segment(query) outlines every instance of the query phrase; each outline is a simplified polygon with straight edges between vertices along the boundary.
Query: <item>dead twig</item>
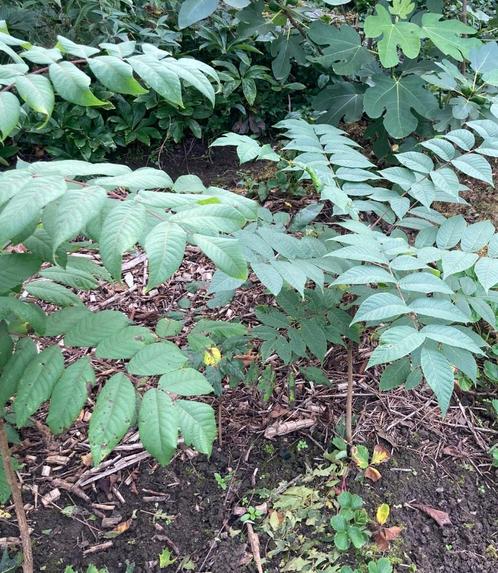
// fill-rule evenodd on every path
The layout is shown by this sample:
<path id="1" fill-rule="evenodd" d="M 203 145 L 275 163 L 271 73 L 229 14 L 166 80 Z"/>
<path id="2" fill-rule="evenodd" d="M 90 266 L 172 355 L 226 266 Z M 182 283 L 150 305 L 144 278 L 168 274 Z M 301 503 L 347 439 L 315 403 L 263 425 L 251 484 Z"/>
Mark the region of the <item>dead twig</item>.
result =
<path id="1" fill-rule="evenodd" d="M 346 418 L 345 422 L 346 426 L 346 440 L 349 446 L 351 446 L 353 441 L 352 424 L 353 396 L 353 343 L 349 340 L 347 348 L 347 364 L 348 368 L 347 372 L 348 376 L 347 383 L 346 410 Z"/>
<path id="2" fill-rule="evenodd" d="M 23 551 L 23 573 L 33 573 L 33 561 L 30 536 L 29 528 L 22 498 L 21 490 L 18 483 L 12 464 L 8 442 L 3 419 L 0 418 L 0 453 L 2 457 L 6 479 L 11 491 L 18 523 Z"/>
<path id="3" fill-rule="evenodd" d="M 258 535 L 254 531 L 253 527 L 251 523 L 247 522 L 246 524 L 247 528 L 248 537 L 253 555 L 254 560 L 258 573 L 263 573 L 260 551 L 260 544 Z"/>

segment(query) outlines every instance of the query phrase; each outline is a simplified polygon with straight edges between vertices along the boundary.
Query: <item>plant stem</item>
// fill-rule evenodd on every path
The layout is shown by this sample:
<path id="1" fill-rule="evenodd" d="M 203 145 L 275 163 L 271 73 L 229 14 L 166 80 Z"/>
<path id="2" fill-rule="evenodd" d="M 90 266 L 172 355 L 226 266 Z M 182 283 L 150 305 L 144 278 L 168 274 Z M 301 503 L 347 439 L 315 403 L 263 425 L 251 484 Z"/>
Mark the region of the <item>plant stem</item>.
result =
<path id="1" fill-rule="evenodd" d="M 465 24 L 469 23 L 468 22 L 468 16 L 467 18 L 468 13 L 468 9 L 467 0 L 462 0 L 462 15 L 461 13 L 462 21 Z M 464 58 L 461 63 L 461 72 L 464 74 L 466 71 L 466 63 Z"/>
<path id="2" fill-rule="evenodd" d="M 7 482 L 11 490 L 15 508 L 20 534 L 23 551 L 23 573 L 33 573 L 33 561 L 30 537 L 29 528 L 23 503 L 21 491 L 11 462 L 10 451 L 8 444 L 6 431 L 5 430 L 4 422 L 0 417 L 0 453 L 2 457 Z"/>
<path id="3" fill-rule="evenodd" d="M 348 368 L 347 375 L 347 386 L 346 409 L 346 440 L 349 446 L 351 446 L 353 441 L 352 428 L 352 418 L 353 396 L 353 343 L 349 340 L 347 348 L 347 364 Z"/>

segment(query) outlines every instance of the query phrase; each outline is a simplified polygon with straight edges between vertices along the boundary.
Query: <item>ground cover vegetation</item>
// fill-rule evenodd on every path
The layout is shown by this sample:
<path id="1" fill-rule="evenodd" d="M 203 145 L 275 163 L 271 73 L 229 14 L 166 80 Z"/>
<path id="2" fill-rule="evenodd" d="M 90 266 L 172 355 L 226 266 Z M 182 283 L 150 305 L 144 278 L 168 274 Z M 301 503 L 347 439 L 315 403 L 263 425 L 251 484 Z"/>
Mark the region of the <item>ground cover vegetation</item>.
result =
<path id="1" fill-rule="evenodd" d="M 36 571 L 19 477 L 26 461 L 12 453 L 28 431 L 38 431 L 49 441 L 79 425 L 88 445 L 86 463 L 94 466 L 72 483 L 59 479 L 59 486 L 89 499 L 83 488 L 95 482 L 130 435 L 146 455 L 164 467 L 184 451 L 211 456 L 216 439 L 221 449 L 222 406 L 226 393 L 245 387 L 267 405 L 282 387 L 287 408 L 299 401 L 303 387 L 333 387 L 328 358 L 339 352 L 343 387 L 341 415 L 327 431 L 320 464 L 281 484 L 257 489 L 255 482 L 239 507 L 239 525 L 247 534 L 254 570 L 389 573 L 406 564 L 402 552 L 393 550 L 403 528 L 388 522 L 391 506 L 380 499 L 366 509 L 361 490 L 349 492 L 348 475 L 356 475 L 353 485 L 383 480 L 378 466 L 392 457 L 379 443 L 370 450 L 355 437 L 355 377 L 369 371 L 381 392 L 403 389 L 435 401 L 441 421 L 455 402 L 483 453 L 488 473 L 498 466 L 496 423 L 498 280 L 498 238 L 496 210 L 489 219 L 465 216 L 477 187 L 495 199 L 495 160 L 498 156 L 498 17 L 489 3 L 394 0 L 387 2 L 226 0 L 45 2 L 14 2 L 0 9 L 0 455 L 0 504 L 14 503 L 23 552 L 4 552 L 0 571 Z M 193 173 L 171 178 L 164 158 L 173 144 L 203 138 L 212 153 L 235 152 L 240 163 L 272 174 L 265 182 L 246 173 L 246 193 L 201 180 Z M 190 272 L 174 310 L 152 313 L 153 320 L 141 320 L 142 313 L 112 305 L 122 288 L 137 293 L 145 308 L 159 292 L 170 292 L 187 265 L 210 268 L 198 282 Z M 165 534 L 166 548 L 141 570 L 203 570 L 212 548 L 201 564 L 182 554 Z M 52 571 L 135 571 L 132 559 L 115 566 L 65 562 Z M 316 423 L 310 418 L 266 428 L 266 439 L 305 429 Z M 233 492 L 237 471 L 212 473 L 226 500 Z M 416 502 L 413 506 L 442 526 L 450 522 L 447 514 Z M 480 418 L 468 419 L 461 401 L 464 395 L 476 397 Z M 147 166 L 126 165 L 130 151 L 147 158 Z M 115 537 L 129 530 L 132 519 L 113 522 Z M 485 548 L 491 572 L 497 538 Z M 131 271 L 136 261 L 143 266 L 140 286 Z M 310 447 L 305 439 L 294 446 L 298 457 Z M 118 289 L 109 301 L 99 302 L 99 293 Z M 247 312 L 237 312 L 239 300 L 251 300 Z M 262 558 L 260 540 L 264 537 L 271 546 Z M 158 509 L 153 522 L 170 519 Z M 196 303 L 202 290 L 207 304 Z"/>

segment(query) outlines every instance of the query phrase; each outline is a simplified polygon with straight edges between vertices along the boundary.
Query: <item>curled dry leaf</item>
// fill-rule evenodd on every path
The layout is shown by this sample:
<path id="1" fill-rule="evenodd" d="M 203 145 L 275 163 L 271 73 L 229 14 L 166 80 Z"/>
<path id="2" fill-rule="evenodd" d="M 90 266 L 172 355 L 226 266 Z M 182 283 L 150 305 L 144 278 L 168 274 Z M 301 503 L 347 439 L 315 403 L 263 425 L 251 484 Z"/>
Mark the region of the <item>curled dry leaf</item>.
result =
<path id="1" fill-rule="evenodd" d="M 385 462 L 389 460 L 391 456 L 389 452 L 386 448 L 379 444 L 377 444 L 374 448 L 372 455 L 371 462 L 372 465 L 378 465 Z"/>
<path id="2" fill-rule="evenodd" d="M 451 525 L 451 521 L 449 515 L 445 512 L 431 507 L 424 504 L 418 504 L 414 503 L 410 505 L 429 515 L 441 528 L 445 525 Z"/>
<path id="3" fill-rule="evenodd" d="M 365 477 L 373 482 L 376 482 L 381 479 L 382 476 L 380 472 L 376 469 L 371 466 L 370 466 L 365 470 L 364 475 Z"/>
<path id="4" fill-rule="evenodd" d="M 386 528 L 381 528 L 375 535 L 374 539 L 376 544 L 381 551 L 388 551 L 390 542 L 396 539 L 400 534 L 403 528 L 396 526 Z"/>

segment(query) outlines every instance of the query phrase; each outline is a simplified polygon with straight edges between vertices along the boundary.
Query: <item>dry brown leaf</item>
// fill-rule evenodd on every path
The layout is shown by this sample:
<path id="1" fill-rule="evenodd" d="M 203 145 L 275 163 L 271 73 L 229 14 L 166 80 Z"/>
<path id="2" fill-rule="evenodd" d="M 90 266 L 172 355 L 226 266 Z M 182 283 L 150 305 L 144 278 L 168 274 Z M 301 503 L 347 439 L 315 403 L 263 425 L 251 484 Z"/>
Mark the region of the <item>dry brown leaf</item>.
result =
<path id="1" fill-rule="evenodd" d="M 374 539 L 376 544 L 381 551 L 388 551 L 390 542 L 396 539 L 400 534 L 403 528 L 396 526 L 380 529 L 375 535 Z"/>
<path id="2" fill-rule="evenodd" d="M 428 515 L 441 527 L 445 525 L 451 525 L 451 521 L 449 515 L 445 512 L 431 507 L 424 504 L 420 504 L 412 503 L 411 506 L 420 510 Z"/>
<path id="3" fill-rule="evenodd" d="M 378 465 L 385 462 L 389 460 L 391 456 L 389 452 L 386 448 L 379 444 L 374 447 L 371 460 L 371 464 Z"/>
<path id="4" fill-rule="evenodd" d="M 380 472 L 376 469 L 370 466 L 365 470 L 364 475 L 365 477 L 373 482 L 376 482 L 381 479 L 382 476 Z"/>

